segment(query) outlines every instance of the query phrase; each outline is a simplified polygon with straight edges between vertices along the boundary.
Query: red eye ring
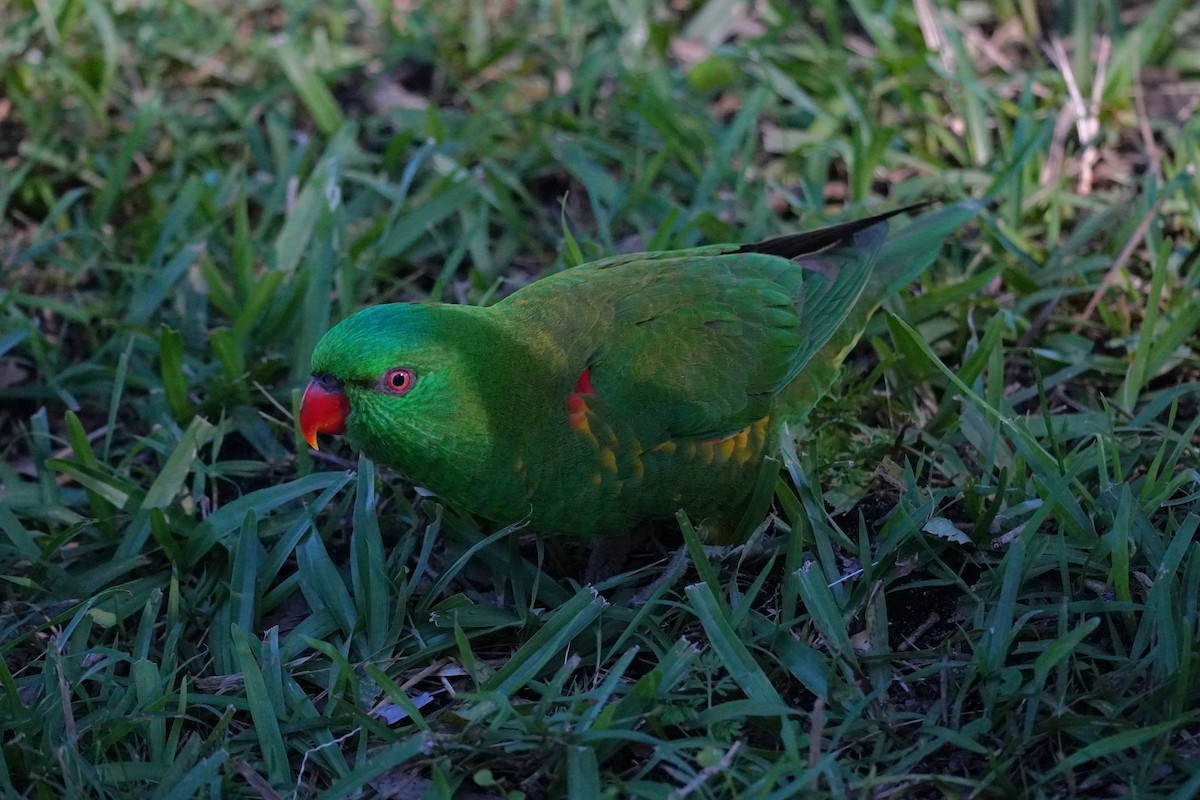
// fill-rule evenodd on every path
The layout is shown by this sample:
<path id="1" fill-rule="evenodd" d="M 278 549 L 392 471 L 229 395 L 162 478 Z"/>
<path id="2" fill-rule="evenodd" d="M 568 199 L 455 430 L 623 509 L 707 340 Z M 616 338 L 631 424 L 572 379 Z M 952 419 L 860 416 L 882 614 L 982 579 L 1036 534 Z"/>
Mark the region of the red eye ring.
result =
<path id="1" fill-rule="evenodd" d="M 381 382 L 383 388 L 390 393 L 397 395 L 402 395 L 407 393 L 413 386 L 416 380 L 416 375 L 414 371 L 406 368 L 395 368 L 385 373 Z"/>

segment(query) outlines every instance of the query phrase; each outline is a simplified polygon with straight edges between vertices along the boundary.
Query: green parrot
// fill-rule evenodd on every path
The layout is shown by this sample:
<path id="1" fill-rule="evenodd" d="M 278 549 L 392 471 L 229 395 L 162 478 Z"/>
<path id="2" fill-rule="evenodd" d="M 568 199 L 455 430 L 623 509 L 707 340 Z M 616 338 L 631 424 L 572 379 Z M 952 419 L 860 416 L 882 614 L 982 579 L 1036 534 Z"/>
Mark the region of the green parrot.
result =
<path id="1" fill-rule="evenodd" d="M 488 307 L 406 302 L 366 307 L 324 334 L 312 356 L 312 377 L 301 402 L 299 429 L 314 449 L 318 433 L 345 434 L 352 445 L 466 511 L 503 525 L 524 520 L 538 532 L 580 537 L 603 537 L 630 533 L 639 523 L 686 512 L 707 542 L 727 545 L 749 534 L 745 519 L 783 424 L 801 420 L 827 390 L 876 307 L 930 265 L 945 238 L 976 213 L 980 204 L 968 201 L 925 215 L 889 239 L 887 219 L 908 209 L 747 245 L 723 245 L 609 257 L 544 277 Z"/>

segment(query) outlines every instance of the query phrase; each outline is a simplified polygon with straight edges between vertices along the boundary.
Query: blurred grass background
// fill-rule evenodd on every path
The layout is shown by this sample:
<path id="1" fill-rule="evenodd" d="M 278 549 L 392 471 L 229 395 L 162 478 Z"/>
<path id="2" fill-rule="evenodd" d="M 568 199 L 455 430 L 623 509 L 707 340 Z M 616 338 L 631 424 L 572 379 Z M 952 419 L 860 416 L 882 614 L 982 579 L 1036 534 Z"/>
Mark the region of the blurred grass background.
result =
<path id="1" fill-rule="evenodd" d="M 700 0 L 211 2 L 6 0 L 0 11 L 0 791 L 8 798 L 607 797 L 1191 797 L 1200 792 L 1200 610 L 1197 445 L 1200 10 L 1187 3 Z M 945 248 L 935 268 L 876 319 L 830 396 L 786 445 L 774 511 L 747 545 L 701 558 L 636 608 L 624 602 L 664 567 L 652 546 L 594 592 L 560 543 L 478 524 L 344 450 L 308 453 L 292 422 L 313 344 L 330 324 L 370 302 L 434 299 L 483 304 L 569 262 L 568 231 L 586 256 L 754 239 L 918 201 L 989 195 L 997 204 Z"/>

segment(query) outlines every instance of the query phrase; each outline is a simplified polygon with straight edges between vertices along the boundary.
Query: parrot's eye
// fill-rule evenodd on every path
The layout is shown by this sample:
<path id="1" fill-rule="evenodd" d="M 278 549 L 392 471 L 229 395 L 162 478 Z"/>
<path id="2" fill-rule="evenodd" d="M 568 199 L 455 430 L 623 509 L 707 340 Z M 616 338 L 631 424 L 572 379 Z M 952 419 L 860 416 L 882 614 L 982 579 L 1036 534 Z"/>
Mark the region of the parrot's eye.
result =
<path id="1" fill-rule="evenodd" d="M 402 395 L 408 392 L 416 382 L 416 375 L 412 370 L 404 368 L 396 368 L 388 371 L 384 374 L 382 382 L 383 386 L 388 392 L 398 395 Z"/>

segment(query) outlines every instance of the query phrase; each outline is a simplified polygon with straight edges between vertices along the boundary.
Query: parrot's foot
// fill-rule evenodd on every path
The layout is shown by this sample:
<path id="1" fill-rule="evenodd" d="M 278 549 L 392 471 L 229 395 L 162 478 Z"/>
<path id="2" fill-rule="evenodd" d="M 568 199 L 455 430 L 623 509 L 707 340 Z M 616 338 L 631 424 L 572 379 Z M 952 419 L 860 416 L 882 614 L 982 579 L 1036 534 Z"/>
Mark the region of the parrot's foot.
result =
<path id="1" fill-rule="evenodd" d="M 633 538 L 629 533 L 597 540 L 592 547 L 584 573 L 584 583 L 593 585 L 614 576 L 620 572 L 626 561 L 631 549 Z"/>
<path id="2" fill-rule="evenodd" d="M 689 562 L 689 557 L 686 543 L 675 550 L 663 572 L 659 577 L 635 593 L 626 603 L 627 608 L 641 606 L 661 591 L 670 587 L 681 575 Z"/>

